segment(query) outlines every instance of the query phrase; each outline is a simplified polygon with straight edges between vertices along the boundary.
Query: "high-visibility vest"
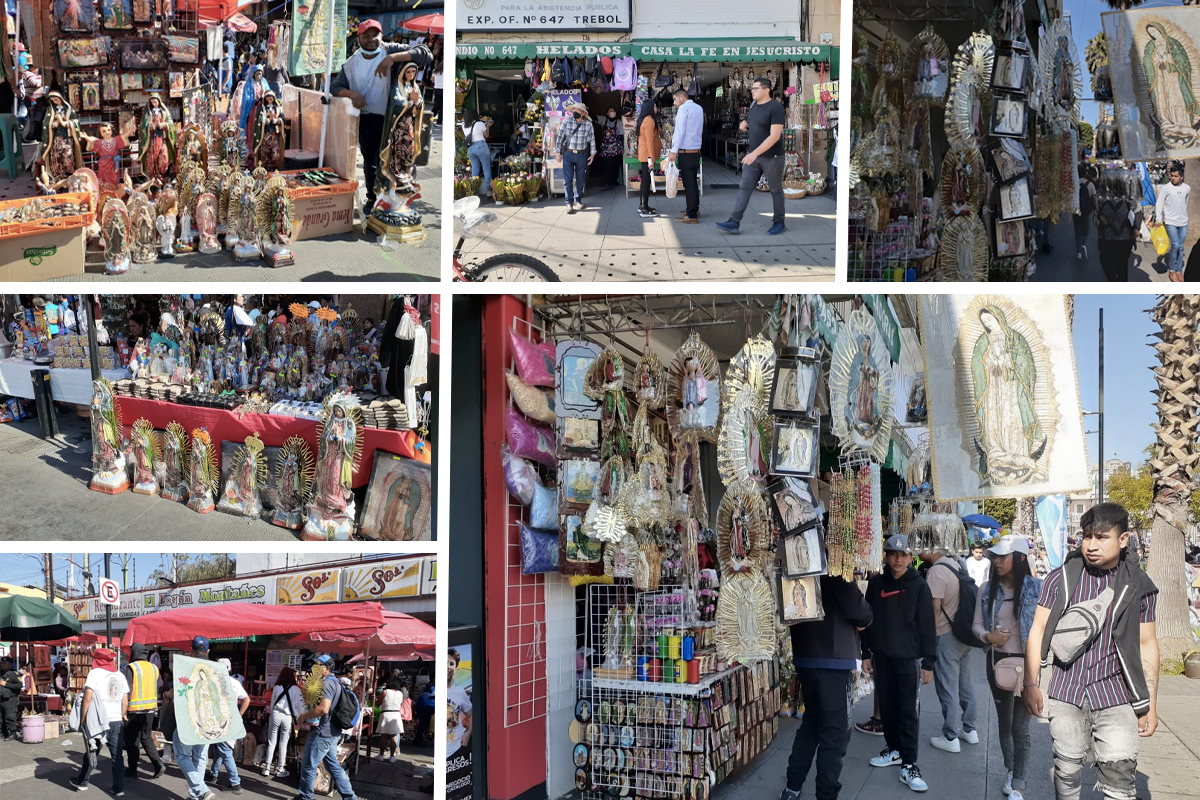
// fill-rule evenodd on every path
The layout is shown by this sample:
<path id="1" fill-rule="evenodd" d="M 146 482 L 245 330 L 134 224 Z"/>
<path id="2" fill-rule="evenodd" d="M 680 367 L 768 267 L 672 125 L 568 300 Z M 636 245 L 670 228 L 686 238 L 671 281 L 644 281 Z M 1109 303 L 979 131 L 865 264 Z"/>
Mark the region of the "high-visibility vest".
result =
<path id="1" fill-rule="evenodd" d="M 158 669 L 148 661 L 133 661 L 128 664 L 132 676 L 128 712 L 142 712 L 155 710 L 157 706 L 157 689 Z"/>

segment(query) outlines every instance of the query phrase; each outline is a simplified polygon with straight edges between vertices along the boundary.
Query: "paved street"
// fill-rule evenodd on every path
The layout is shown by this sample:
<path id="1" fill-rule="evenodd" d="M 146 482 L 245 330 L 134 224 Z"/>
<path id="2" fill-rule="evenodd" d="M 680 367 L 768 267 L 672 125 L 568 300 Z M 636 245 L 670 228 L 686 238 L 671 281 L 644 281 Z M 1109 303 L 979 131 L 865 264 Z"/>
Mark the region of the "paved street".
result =
<path id="1" fill-rule="evenodd" d="M 1153 737 L 1141 740 L 1137 782 L 1138 800 L 1183 800 L 1196 797 L 1200 758 L 1200 681 L 1173 675 L 1162 679 L 1158 702 L 1160 725 Z M 963 743 L 961 754 L 951 754 L 931 747 L 929 737 L 940 734 L 942 719 L 934 685 L 922 687 L 919 764 L 923 778 L 928 782 L 930 798 L 960 798 L 964 800 L 1004 799 L 1001 791 L 1006 773 L 998 740 L 995 712 L 980 660 L 975 693 L 981 700 L 980 743 L 974 746 Z M 884 747 L 883 737 L 867 735 L 854 730 L 843 767 L 841 800 L 905 800 L 918 796 L 898 781 L 898 767 L 875 769 L 866 762 Z M 798 720 L 783 719 L 778 736 L 769 749 L 741 773 L 713 791 L 713 800 L 731 800 L 748 797 L 775 800 L 785 784 L 787 764 Z M 1024 796 L 1029 800 L 1049 800 L 1054 797 L 1052 778 L 1053 761 L 1048 723 L 1031 722 L 1032 748 Z M 1097 799 L 1095 769 L 1089 763 L 1083 775 L 1083 800 Z M 865 721 L 870 715 L 873 701 L 868 696 L 854 708 L 854 722 Z M 801 796 L 814 797 L 815 768 L 809 775 Z"/>
<path id="2" fill-rule="evenodd" d="M 0 792 L 6 800 L 59 800 L 79 796 L 67 781 L 77 775 L 82 762 L 82 740 L 78 733 L 66 732 L 58 738 L 35 744 L 0 742 Z M 430 785 L 434 757 L 432 745 L 417 747 L 404 745 L 396 764 L 364 760 L 352 783 L 360 800 L 426 800 L 431 794 L 421 792 L 420 787 Z M 180 769 L 172 763 L 158 780 L 149 780 L 150 771 L 143 755 L 140 779 L 125 779 L 125 797 L 135 800 L 187 800 L 188 790 Z M 297 793 L 298 773 L 294 770 L 288 778 L 263 778 L 260 769 L 239 765 L 244 797 L 268 798 L 272 800 L 289 800 Z M 111 798 L 111 764 L 106 749 L 99 759 L 99 769 L 91 775 L 89 797 Z M 218 788 L 214 792 L 219 798 L 232 796 Z M 221 787 L 227 786 L 227 777 L 222 769 Z"/>
<path id="3" fill-rule="evenodd" d="M 1050 227 L 1050 241 L 1055 250 L 1050 254 L 1039 253 L 1037 270 L 1031 281 L 1038 282 L 1107 282 L 1099 259 L 1099 247 L 1095 225 L 1092 225 L 1087 244 L 1088 259 L 1079 259 L 1075 244 L 1074 224 L 1072 217 L 1065 217 L 1056 225 Z M 1169 283 L 1165 257 L 1159 257 L 1151 244 L 1137 242 L 1131 255 L 1127 279 L 1131 283 L 1156 282 Z"/>
<path id="4" fill-rule="evenodd" d="M 706 161 L 698 225 L 677 224 L 671 220 L 685 208 L 683 192 L 671 200 L 660 193 L 651 196 L 651 204 L 661 216 L 644 220 L 637 215 L 639 196 L 617 188 L 584 193 L 585 210 L 569 215 L 562 196 L 520 206 L 483 205 L 502 218 L 482 237 L 467 241 L 463 263 L 476 263 L 499 253 L 529 253 L 546 262 L 562 281 L 674 280 L 678 281 L 762 279 L 831 281 L 835 278 L 836 202 L 831 189 L 821 196 L 785 201 L 787 231 L 778 237 L 765 235 L 771 224 L 772 200 L 768 192 L 753 193 L 738 235 L 729 235 L 713 224 L 728 219 L 737 195 L 738 174 Z"/>

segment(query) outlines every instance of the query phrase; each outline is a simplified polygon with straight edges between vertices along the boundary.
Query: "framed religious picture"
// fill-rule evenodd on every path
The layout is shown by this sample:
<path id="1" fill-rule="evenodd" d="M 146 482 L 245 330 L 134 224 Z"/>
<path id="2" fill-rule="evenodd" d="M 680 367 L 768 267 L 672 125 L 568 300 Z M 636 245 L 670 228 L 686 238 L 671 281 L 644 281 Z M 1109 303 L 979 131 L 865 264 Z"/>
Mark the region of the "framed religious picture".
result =
<path id="1" fill-rule="evenodd" d="M 90 0 L 55 0 L 53 5 L 54 16 L 57 21 L 59 32 L 66 33 L 94 32 L 95 27 L 94 5 Z"/>
<path id="2" fill-rule="evenodd" d="M 583 517 L 579 515 L 566 515 L 560 517 L 559 534 L 559 573 L 565 575 L 602 575 L 604 571 L 602 543 L 587 536 L 582 530 Z"/>
<path id="3" fill-rule="evenodd" d="M 120 74 L 120 88 L 124 91 L 140 91 L 143 87 L 143 75 L 138 72 L 124 72 Z"/>
<path id="4" fill-rule="evenodd" d="M 991 89 L 1015 92 L 1025 94 L 1026 79 L 1029 69 L 1029 57 L 1022 53 L 1014 51 L 1009 52 L 1001 51 L 996 54 L 992 78 Z"/>
<path id="5" fill-rule="evenodd" d="M 118 102 L 120 99 L 120 75 L 115 71 L 107 71 L 101 75 L 101 91 L 103 102 Z"/>
<path id="6" fill-rule="evenodd" d="M 414 460 L 376 449 L 359 532 L 363 536 L 382 541 L 426 541 L 431 539 L 430 519 L 433 500 L 431 494 L 431 467 Z"/>
<path id="7" fill-rule="evenodd" d="M 165 90 L 165 76 L 161 73 L 147 73 L 144 79 L 144 91 L 149 92 L 161 92 Z"/>
<path id="8" fill-rule="evenodd" d="M 150 23 L 154 21 L 155 11 L 155 0 L 132 0 L 132 14 L 134 22 L 139 23 Z"/>
<path id="9" fill-rule="evenodd" d="M 794 578 L 826 574 L 827 570 L 827 562 L 823 538 L 823 530 L 819 525 L 782 538 L 779 544 L 779 551 L 782 562 L 781 568 L 786 577 Z"/>
<path id="10" fill-rule="evenodd" d="M 164 39 L 167 49 L 168 59 L 173 62 L 180 63 L 195 64 L 199 62 L 199 39 L 195 37 L 168 35 L 164 35 Z"/>
<path id="11" fill-rule="evenodd" d="M 156 69 L 165 70 L 168 65 L 167 52 L 165 43 L 157 40 L 125 40 L 119 42 L 120 54 L 119 63 L 123 69 L 146 70 Z"/>
<path id="12" fill-rule="evenodd" d="M 997 258 L 1001 258 L 1022 255 L 1027 252 L 1027 246 L 1025 225 L 1023 221 L 1002 221 L 996 223 L 995 253 Z"/>
<path id="13" fill-rule="evenodd" d="M 99 110 L 101 105 L 100 92 L 100 84 L 96 81 L 87 81 L 82 84 L 82 110 L 93 111 Z"/>
<path id="14" fill-rule="evenodd" d="M 560 458 L 569 457 L 573 454 L 586 454 L 598 452 L 600 445 L 600 420 L 584 419 L 572 417 L 559 417 L 557 421 L 557 450 Z"/>
<path id="15" fill-rule="evenodd" d="M 1027 102 L 1022 96 L 996 93 L 993 98 L 990 134 L 996 136 L 1006 136 L 1020 138 L 1024 138 L 1026 134 L 1028 109 Z"/>
<path id="16" fill-rule="evenodd" d="M 133 28 L 133 20 L 130 0 L 101 0 L 102 21 L 103 27 L 109 30 L 126 30 Z"/>
<path id="17" fill-rule="evenodd" d="M 819 576 L 811 576 L 794 578 L 785 576 L 781 569 L 776 576 L 775 583 L 780 621 L 785 625 L 822 620 L 824 616 Z"/>
<path id="18" fill-rule="evenodd" d="M 555 412 L 560 418 L 569 417 L 598 420 L 601 415 L 601 403 L 584 395 L 584 385 L 587 373 L 602 349 L 598 344 L 579 340 L 559 341 L 555 346 Z"/>
<path id="19" fill-rule="evenodd" d="M 788 535 L 819 525 L 820 519 L 814 507 L 807 483 L 804 479 L 788 477 L 774 481 L 768 487 L 768 494 L 773 511 L 781 531 Z"/>
<path id="20" fill-rule="evenodd" d="M 999 138 L 991 150 L 990 155 L 1002 182 L 1011 180 L 1032 170 L 1031 164 L 1023 144 L 1020 140 L 1011 138 Z"/>
<path id="21" fill-rule="evenodd" d="M 185 87 L 185 80 L 184 73 L 180 72 L 168 72 L 168 88 L 170 97 L 182 97 Z"/>
<path id="22" fill-rule="evenodd" d="M 796 355 L 781 355 L 776 361 L 775 379 L 773 384 L 770 409 L 773 414 L 782 415 L 807 415 L 812 412 L 819 378 L 819 360 L 815 351 L 809 348 L 800 348 Z"/>
<path id="23" fill-rule="evenodd" d="M 585 510 L 593 500 L 601 466 L 601 462 L 585 459 L 568 459 L 559 462 L 558 482 L 559 508 L 562 513 Z"/>
<path id="24" fill-rule="evenodd" d="M 67 93 L 68 101 L 72 107 L 78 111 L 82 109 L 82 92 L 80 83 L 71 83 L 67 85 Z"/>
<path id="25" fill-rule="evenodd" d="M 1030 178 L 1028 176 L 1024 176 L 999 187 L 999 221 L 1008 221 L 1028 218 L 1034 215 Z"/>
<path id="26" fill-rule="evenodd" d="M 108 51 L 103 37 L 81 39 L 58 39 L 59 66 L 64 69 L 106 65 L 108 61 Z"/>
<path id="27" fill-rule="evenodd" d="M 773 442 L 771 452 L 771 474 L 804 477 L 812 477 L 817 473 L 818 467 L 819 439 L 819 421 L 812 421 L 796 419 L 782 419 L 775 422 Z"/>
<path id="28" fill-rule="evenodd" d="M 136 137 L 137 131 L 136 116 L 134 112 L 130 110 L 123 110 L 119 112 L 118 121 L 119 134 L 128 141 L 132 141 L 132 137 Z"/>

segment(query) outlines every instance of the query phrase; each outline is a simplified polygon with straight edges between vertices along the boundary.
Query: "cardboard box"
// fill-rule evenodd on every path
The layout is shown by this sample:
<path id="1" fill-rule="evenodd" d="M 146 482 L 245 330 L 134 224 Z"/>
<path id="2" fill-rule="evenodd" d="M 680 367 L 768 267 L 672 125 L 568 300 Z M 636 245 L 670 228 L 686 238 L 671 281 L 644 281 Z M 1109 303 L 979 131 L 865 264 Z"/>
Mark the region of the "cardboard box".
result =
<path id="1" fill-rule="evenodd" d="M 353 228 L 355 194 L 350 192 L 331 194 L 294 200 L 295 214 L 292 236 L 294 241 L 317 238 L 350 232 Z"/>
<path id="2" fill-rule="evenodd" d="M 84 274 L 85 260 L 85 236 L 83 227 L 55 230 L 0 240 L 0 281 L 33 281 Z"/>

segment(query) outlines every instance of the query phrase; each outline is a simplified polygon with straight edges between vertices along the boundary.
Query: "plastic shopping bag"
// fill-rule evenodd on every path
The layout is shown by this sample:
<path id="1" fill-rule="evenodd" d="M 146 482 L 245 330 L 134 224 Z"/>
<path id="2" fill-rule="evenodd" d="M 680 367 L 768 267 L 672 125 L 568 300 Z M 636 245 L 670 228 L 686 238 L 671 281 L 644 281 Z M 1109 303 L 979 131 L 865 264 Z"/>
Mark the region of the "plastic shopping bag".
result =
<path id="1" fill-rule="evenodd" d="M 679 172 L 678 165 L 672 160 L 666 160 L 663 165 L 665 182 L 665 194 L 667 198 L 675 198 L 678 192 Z"/>
<path id="2" fill-rule="evenodd" d="M 1152 230 L 1152 242 L 1156 252 L 1159 256 L 1166 255 L 1170 248 L 1170 241 L 1164 225 L 1157 225 Z"/>
<path id="3" fill-rule="evenodd" d="M 1150 242 L 1152 237 L 1150 229 L 1146 222 L 1144 220 L 1139 227 L 1139 241 L 1144 242 Z"/>

